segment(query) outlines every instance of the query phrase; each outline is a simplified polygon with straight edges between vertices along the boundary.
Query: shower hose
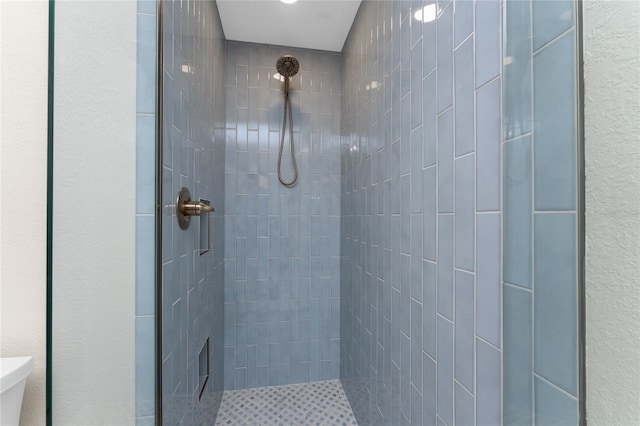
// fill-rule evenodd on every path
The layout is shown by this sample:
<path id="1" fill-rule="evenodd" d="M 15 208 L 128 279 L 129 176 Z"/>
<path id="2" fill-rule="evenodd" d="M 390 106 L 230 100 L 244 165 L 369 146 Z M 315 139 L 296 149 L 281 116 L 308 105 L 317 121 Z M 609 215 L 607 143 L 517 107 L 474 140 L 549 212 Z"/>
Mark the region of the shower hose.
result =
<path id="1" fill-rule="evenodd" d="M 292 187 L 296 184 L 298 177 L 298 171 L 294 147 L 293 129 L 292 110 L 289 86 L 289 77 L 285 77 L 285 98 L 284 107 L 283 124 L 282 128 L 277 167 L 278 179 L 285 187 Z M 287 114 L 289 119 L 289 130 L 290 152 L 294 169 L 294 176 L 292 180 L 288 182 L 283 179 L 281 172 L 281 165 L 284 147 L 284 143 L 286 130 Z"/>

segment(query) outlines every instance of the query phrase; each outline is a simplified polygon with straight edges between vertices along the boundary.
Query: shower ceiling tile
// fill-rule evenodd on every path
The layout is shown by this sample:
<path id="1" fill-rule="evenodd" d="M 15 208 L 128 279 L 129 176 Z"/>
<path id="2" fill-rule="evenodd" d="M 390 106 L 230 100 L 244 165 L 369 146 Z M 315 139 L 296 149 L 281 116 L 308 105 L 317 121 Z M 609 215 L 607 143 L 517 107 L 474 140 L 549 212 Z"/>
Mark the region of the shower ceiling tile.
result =
<path id="1" fill-rule="evenodd" d="M 359 7 L 361 0 L 300 0 L 292 4 L 286 4 L 278 0 L 218 0 L 217 3 L 226 39 L 231 40 L 278 45 L 341 52 L 343 46 Z"/>

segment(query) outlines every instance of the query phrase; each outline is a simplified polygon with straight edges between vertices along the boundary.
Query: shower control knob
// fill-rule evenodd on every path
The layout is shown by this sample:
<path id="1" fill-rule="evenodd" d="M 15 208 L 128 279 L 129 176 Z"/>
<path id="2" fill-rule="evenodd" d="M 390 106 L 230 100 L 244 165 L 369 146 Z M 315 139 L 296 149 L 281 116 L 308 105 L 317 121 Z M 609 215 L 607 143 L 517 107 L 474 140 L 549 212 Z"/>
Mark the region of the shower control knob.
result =
<path id="1" fill-rule="evenodd" d="M 190 192 L 187 188 L 183 187 L 179 193 L 176 205 L 176 215 L 178 223 L 181 229 L 187 229 L 190 224 L 191 216 L 198 216 L 210 213 L 214 211 L 213 207 L 203 200 L 199 201 L 192 201 Z"/>
<path id="2" fill-rule="evenodd" d="M 190 216 L 206 214 L 214 211 L 213 207 L 210 206 L 201 202 L 193 201 L 188 201 L 183 203 L 180 207 L 180 212 L 184 215 Z"/>

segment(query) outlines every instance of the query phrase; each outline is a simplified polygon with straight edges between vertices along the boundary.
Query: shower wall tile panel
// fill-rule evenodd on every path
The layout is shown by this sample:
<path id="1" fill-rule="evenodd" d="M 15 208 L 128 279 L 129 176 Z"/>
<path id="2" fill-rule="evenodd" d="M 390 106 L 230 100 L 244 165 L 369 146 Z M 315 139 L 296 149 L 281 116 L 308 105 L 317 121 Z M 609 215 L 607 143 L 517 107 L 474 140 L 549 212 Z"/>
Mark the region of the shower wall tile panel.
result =
<path id="1" fill-rule="evenodd" d="M 578 139 L 577 132 L 576 1 L 507 0 L 505 6 L 506 27 L 504 73 L 504 135 L 505 141 L 504 188 L 504 370 L 504 424 L 578 424 L 578 266 L 577 166 Z"/>
<path id="2" fill-rule="evenodd" d="M 502 420 L 502 337 L 501 136 L 501 1 L 442 1 L 376 1 L 364 0 L 343 50 L 341 233 L 341 352 L 340 376 L 359 424 L 383 425 L 412 424 L 436 425 L 500 424 Z M 423 23 L 415 17 L 421 15 L 435 18 Z"/>
<path id="3" fill-rule="evenodd" d="M 225 93 L 224 89 L 225 59 L 224 34 L 215 2 L 165 0 L 163 4 L 164 30 L 163 84 L 162 221 L 162 382 L 163 423 L 167 425 L 213 424 L 219 408 L 223 389 L 224 309 L 224 223 Z M 179 229 L 175 214 L 175 200 L 181 187 L 188 187 L 193 199 L 208 199 L 216 211 L 202 218 L 210 220 L 209 252 L 200 252 L 200 226 L 202 219 L 193 218 L 187 230 Z M 208 338 L 210 375 L 201 397 L 198 355 Z"/>
<path id="4" fill-rule="evenodd" d="M 157 3 L 146 0 L 138 0 L 137 5 L 136 108 L 136 283 L 135 310 L 136 314 L 135 349 L 135 373 L 136 425 L 155 420 L 155 323 L 156 319 L 155 302 L 155 210 L 156 124 L 157 22 Z"/>
<path id="5" fill-rule="evenodd" d="M 342 61 L 339 53 L 226 41 L 226 94 L 225 313 L 225 386 L 227 390 L 333 379 L 339 378 L 340 347 L 340 142 Z M 300 72 L 291 80 L 295 149 L 299 172 L 299 182 L 292 188 L 283 187 L 277 176 L 278 149 L 281 135 L 284 101 L 283 82 L 279 80 L 275 65 L 277 58 L 284 54 L 292 54 L 300 60 Z M 290 180 L 293 175 L 287 130 L 282 161 L 283 179 Z"/>

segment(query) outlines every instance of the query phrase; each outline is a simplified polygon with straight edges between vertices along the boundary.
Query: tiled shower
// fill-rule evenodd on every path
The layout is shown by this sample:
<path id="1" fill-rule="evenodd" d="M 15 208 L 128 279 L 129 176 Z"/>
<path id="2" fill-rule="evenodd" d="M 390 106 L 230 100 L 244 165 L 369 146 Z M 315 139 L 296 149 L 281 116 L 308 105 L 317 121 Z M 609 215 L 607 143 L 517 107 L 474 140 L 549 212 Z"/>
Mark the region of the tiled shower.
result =
<path id="1" fill-rule="evenodd" d="M 333 379 L 339 379 L 340 355 L 340 191 L 341 54 L 335 53 L 228 41 L 226 45 L 226 84 L 225 245 L 225 390 Z M 273 65 L 282 54 L 294 54 L 306 66 L 292 80 L 294 139 L 300 173 L 299 182 L 294 188 L 285 188 L 278 180 L 276 168 L 282 125 L 283 103 L 282 82 Z M 285 157 L 281 167 L 287 180 L 293 173 L 291 162 Z"/>
<path id="2" fill-rule="evenodd" d="M 163 0 L 163 205 L 170 206 L 181 186 L 190 186 L 195 197 L 211 200 L 216 210 L 210 221 L 209 252 L 201 251 L 198 228 L 179 230 L 172 209 L 163 210 L 162 305 L 162 404 L 164 424 L 213 424 L 224 391 L 340 379 L 358 424 L 421 425 L 578 424 L 579 414 L 578 300 L 578 144 L 576 7 L 574 1 L 466 0 L 363 1 L 341 53 L 225 40 L 215 2 Z M 279 185 L 276 170 L 284 97 L 274 61 L 283 53 L 298 56 L 302 71 L 292 79 L 294 138 L 301 179 L 293 189 Z M 138 351 L 137 414 L 140 424 L 152 421 L 153 384 L 146 351 Z M 203 386 L 196 357 L 208 338 L 210 381 Z M 148 276 L 137 276 L 138 299 L 148 292 Z M 283 168 L 286 177 L 292 172 L 286 146 Z M 143 114 L 138 121 L 141 129 L 153 119 Z M 138 265 L 147 260 L 140 245 Z M 138 333 L 138 349 L 147 342 Z M 141 1 L 143 16 L 150 4 Z M 137 167 L 149 166 L 141 156 Z"/>
<path id="3" fill-rule="evenodd" d="M 344 82 L 346 106 L 343 116 L 345 143 L 343 154 L 341 278 L 342 316 L 342 380 L 360 424 L 464 424 L 495 425 L 501 422 L 501 312 L 500 308 L 501 204 L 501 13 L 499 1 L 443 3 L 437 20 L 424 23 L 415 20 L 409 2 L 364 2 L 361 7 L 344 50 Z"/>

